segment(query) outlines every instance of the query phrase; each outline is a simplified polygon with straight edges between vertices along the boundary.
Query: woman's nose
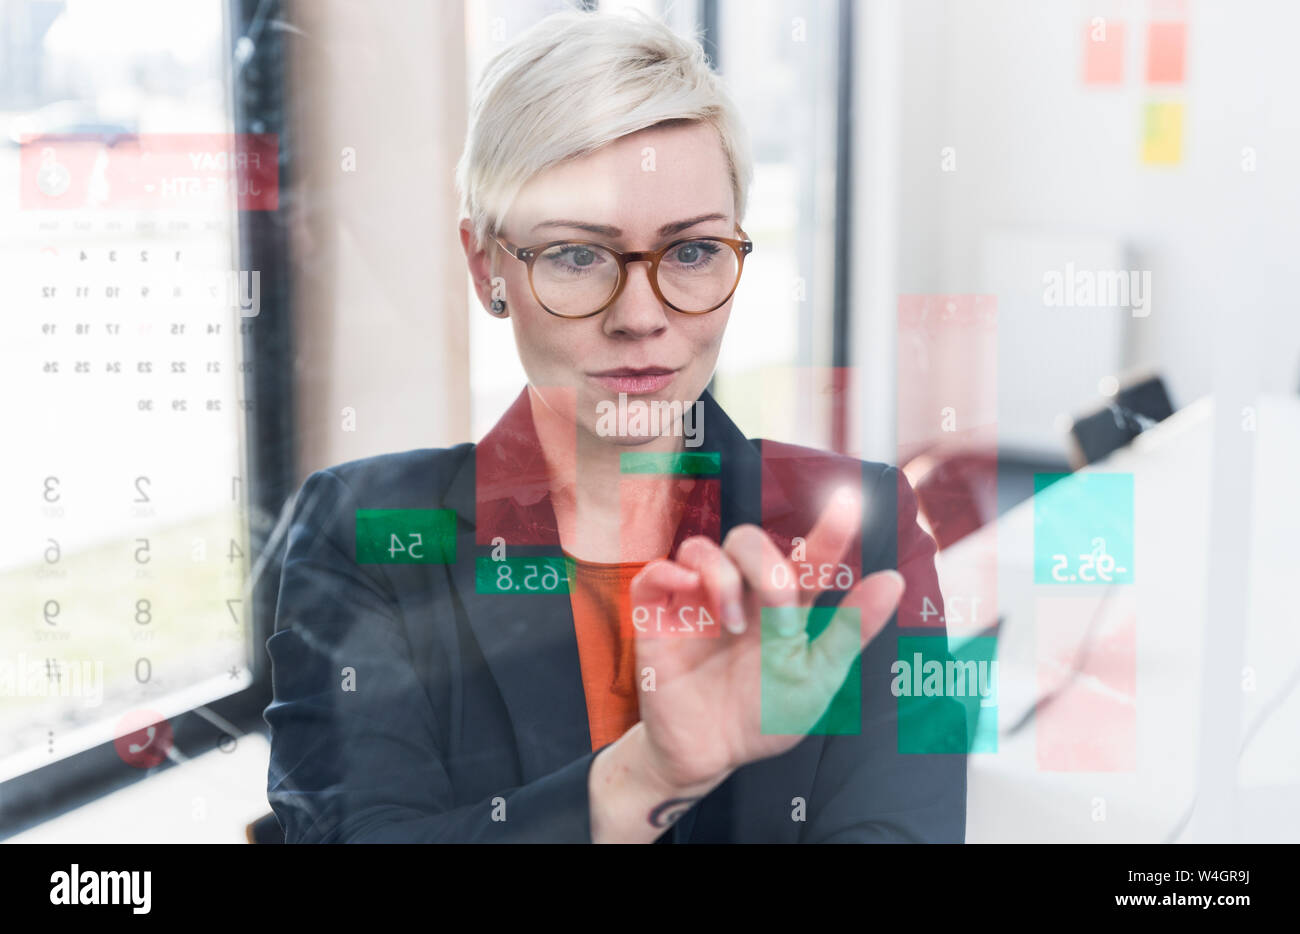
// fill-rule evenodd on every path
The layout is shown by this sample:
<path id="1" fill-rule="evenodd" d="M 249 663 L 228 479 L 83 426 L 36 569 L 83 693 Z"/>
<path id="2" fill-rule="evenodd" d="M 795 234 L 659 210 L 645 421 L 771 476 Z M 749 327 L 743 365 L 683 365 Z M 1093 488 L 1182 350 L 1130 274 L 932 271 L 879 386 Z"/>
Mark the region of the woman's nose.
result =
<path id="1" fill-rule="evenodd" d="M 650 264 L 635 261 L 627 266 L 627 279 L 621 292 L 604 314 L 604 331 L 611 336 L 620 335 L 638 338 L 652 336 L 666 329 L 668 322 L 667 314 L 669 310 L 660 301 L 650 283 Z"/>

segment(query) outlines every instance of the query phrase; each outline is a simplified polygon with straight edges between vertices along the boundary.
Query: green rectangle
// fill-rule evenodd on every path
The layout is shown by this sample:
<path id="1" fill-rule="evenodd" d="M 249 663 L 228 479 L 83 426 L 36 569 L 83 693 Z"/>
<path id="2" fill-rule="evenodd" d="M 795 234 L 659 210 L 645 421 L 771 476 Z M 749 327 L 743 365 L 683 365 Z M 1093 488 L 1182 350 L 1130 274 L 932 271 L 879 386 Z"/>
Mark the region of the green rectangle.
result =
<path id="1" fill-rule="evenodd" d="M 763 607 L 761 613 L 761 705 L 760 730 L 763 735 L 857 735 L 861 733 L 862 698 L 860 652 L 860 611 L 856 608 L 834 607 Z M 835 640 L 842 650 L 832 662 L 835 669 L 848 671 L 817 721 L 809 726 L 809 694 L 816 680 L 799 666 L 797 653 L 792 654 L 790 639 L 779 634 L 778 627 L 783 618 L 806 628 L 810 645 L 832 624 L 844 628 L 849 637 Z M 813 657 L 822 655 L 812 646 Z"/>
<path id="2" fill-rule="evenodd" d="M 479 557 L 476 562 L 476 592 L 480 594 L 551 595 L 569 593 L 570 570 L 566 559 L 562 557 L 538 556 L 507 558 L 497 560 L 487 557 Z"/>
<path id="3" fill-rule="evenodd" d="M 899 637 L 897 659 L 891 667 L 891 691 L 898 700 L 898 753 L 903 754 L 952 754 L 997 752 L 997 680 L 996 637 L 978 637 L 969 640 L 956 650 L 950 650 L 947 636 Z"/>
<path id="4" fill-rule="evenodd" d="M 447 509 L 380 509 L 382 510 L 356 510 L 356 560 L 358 564 L 453 564 L 456 556 L 456 513 Z"/>
<path id="5" fill-rule="evenodd" d="M 620 469 L 622 473 L 651 474 L 720 475 L 720 452 L 625 452 L 620 455 Z"/>

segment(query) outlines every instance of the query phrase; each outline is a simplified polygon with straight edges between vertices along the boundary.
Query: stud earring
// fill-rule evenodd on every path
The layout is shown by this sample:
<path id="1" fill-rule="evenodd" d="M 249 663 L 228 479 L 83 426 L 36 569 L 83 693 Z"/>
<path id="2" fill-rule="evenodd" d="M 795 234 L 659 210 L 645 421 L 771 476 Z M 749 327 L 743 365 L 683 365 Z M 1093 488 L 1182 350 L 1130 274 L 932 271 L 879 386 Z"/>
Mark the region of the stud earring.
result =
<path id="1" fill-rule="evenodd" d="M 491 304 L 490 313 L 498 317 L 505 317 L 507 314 L 506 307 L 506 303 L 504 299 L 497 298 L 492 300 Z"/>

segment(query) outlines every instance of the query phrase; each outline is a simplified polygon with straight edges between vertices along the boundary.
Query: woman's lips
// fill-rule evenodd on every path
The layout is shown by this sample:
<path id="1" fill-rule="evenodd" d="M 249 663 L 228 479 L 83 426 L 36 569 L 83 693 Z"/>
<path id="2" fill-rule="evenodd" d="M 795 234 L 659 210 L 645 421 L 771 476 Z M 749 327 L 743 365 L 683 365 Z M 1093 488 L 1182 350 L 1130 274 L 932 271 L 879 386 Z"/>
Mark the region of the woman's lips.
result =
<path id="1" fill-rule="evenodd" d="M 658 392 L 667 387 L 675 377 L 675 371 L 661 370 L 639 371 L 627 370 L 595 374 L 591 374 L 591 378 L 613 392 L 632 395 Z"/>

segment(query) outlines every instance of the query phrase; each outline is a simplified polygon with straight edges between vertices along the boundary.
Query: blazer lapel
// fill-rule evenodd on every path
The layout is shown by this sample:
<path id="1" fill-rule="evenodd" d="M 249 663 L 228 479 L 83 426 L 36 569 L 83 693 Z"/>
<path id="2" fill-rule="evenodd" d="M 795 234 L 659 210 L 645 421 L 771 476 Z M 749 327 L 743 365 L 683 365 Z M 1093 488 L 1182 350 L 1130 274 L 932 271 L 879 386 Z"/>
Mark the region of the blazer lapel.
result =
<path id="1" fill-rule="evenodd" d="M 587 713 L 569 593 L 515 595 L 476 592 L 475 562 L 488 557 L 490 548 L 475 545 L 473 528 L 462 531 L 458 539 L 458 559 L 453 569 L 453 583 L 486 663 L 499 689 L 512 722 L 525 783 L 555 771 L 591 750 Z M 558 549 L 509 548 L 511 557 L 558 555 Z M 474 560 L 466 560 L 460 555 L 475 555 Z"/>
<path id="2" fill-rule="evenodd" d="M 480 558 L 490 558 L 492 532 L 506 539 L 507 557 L 562 557 L 537 440 L 526 389 L 502 419 L 462 462 L 444 502 L 459 515 L 457 559 L 451 569 L 452 583 L 488 667 L 502 695 L 515 734 L 524 782 L 531 781 L 557 770 L 592 749 L 570 600 L 568 592 L 518 594 L 478 593 L 475 565 Z"/>

